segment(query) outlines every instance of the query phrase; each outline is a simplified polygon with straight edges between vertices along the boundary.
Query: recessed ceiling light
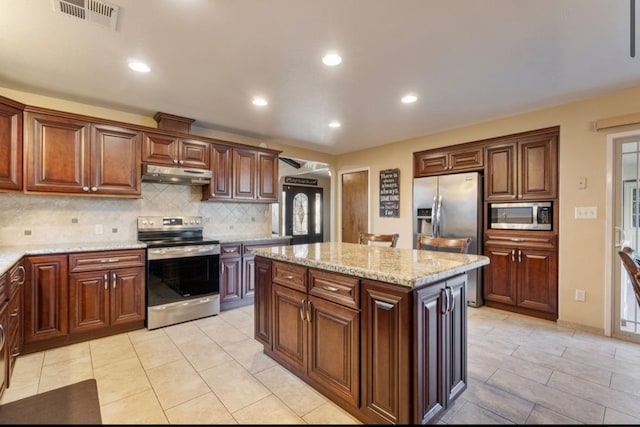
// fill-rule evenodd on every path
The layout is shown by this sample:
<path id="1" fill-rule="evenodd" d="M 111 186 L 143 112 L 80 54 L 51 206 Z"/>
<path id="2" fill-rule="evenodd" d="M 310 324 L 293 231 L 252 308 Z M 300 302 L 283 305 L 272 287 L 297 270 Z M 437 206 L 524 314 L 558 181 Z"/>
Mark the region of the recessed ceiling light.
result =
<path id="1" fill-rule="evenodd" d="M 410 94 L 405 96 L 400 100 L 404 103 L 413 103 L 417 101 L 417 96 L 412 94 Z"/>
<path id="2" fill-rule="evenodd" d="M 326 65 L 331 66 L 335 66 L 341 63 L 342 59 L 339 54 L 332 52 L 327 54 L 322 58 L 322 62 Z"/>
<path id="3" fill-rule="evenodd" d="M 333 128 L 337 128 L 341 126 L 341 123 L 337 121 L 334 120 L 329 123 L 328 126 Z"/>
<path id="4" fill-rule="evenodd" d="M 146 64 L 140 61 L 134 60 L 130 60 L 128 64 L 129 68 L 137 72 L 146 73 L 150 72 L 150 67 Z"/>
<path id="5" fill-rule="evenodd" d="M 257 106 L 264 106 L 268 105 L 268 103 L 265 98 L 259 97 L 254 97 L 252 101 L 253 104 Z"/>

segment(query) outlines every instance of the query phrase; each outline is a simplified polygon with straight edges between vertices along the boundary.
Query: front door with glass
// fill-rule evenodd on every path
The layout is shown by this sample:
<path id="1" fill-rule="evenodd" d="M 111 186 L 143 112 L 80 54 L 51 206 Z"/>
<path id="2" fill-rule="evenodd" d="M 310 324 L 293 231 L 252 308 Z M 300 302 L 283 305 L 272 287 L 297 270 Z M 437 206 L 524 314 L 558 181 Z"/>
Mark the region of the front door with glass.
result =
<path id="1" fill-rule="evenodd" d="M 286 234 L 292 236 L 292 244 L 314 243 L 323 241 L 323 219 L 322 215 L 323 209 L 323 189 L 321 188 L 287 185 L 283 186 L 283 197 L 285 209 L 285 230 Z"/>

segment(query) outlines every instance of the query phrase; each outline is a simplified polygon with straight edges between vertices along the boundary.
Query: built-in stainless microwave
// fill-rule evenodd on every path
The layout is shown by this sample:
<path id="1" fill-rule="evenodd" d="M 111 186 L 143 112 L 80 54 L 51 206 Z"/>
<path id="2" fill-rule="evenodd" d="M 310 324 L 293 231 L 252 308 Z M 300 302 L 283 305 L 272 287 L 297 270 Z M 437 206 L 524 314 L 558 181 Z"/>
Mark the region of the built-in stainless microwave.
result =
<path id="1" fill-rule="evenodd" d="M 548 231 L 552 230 L 553 218 L 553 202 L 516 202 L 512 203 L 491 203 L 489 206 L 489 229 L 540 230 Z"/>

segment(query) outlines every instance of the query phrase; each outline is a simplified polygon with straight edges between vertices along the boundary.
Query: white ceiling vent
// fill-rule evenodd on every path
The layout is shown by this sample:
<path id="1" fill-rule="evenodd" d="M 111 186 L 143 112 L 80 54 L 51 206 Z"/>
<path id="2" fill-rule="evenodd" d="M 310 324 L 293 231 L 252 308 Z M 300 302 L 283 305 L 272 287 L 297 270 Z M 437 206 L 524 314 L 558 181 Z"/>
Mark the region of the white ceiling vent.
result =
<path id="1" fill-rule="evenodd" d="M 116 27 L 119 6 L 104 1 L 96 0 L 53 0 L 54 11 L 70 16 L 76 17 L 86 21 L 96 23 L 109 28 L 115 31 Z"/>

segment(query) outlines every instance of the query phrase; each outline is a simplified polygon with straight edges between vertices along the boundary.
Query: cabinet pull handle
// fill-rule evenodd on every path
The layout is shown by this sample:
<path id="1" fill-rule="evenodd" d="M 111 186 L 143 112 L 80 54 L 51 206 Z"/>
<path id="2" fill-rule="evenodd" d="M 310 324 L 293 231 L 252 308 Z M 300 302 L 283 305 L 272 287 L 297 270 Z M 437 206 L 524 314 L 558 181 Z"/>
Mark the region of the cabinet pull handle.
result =
<path id="1" fill-rule="evenodd" d="M 448 288 L 448 290 L 450 294 L 451 298 L 450 303 L 451 301 L 451 306 L 449 310 L 450 313 L 453 312 L 453 311 L 455 307 L 455 299 L 453 294 L 453 290 L 452 288 Z"/>
<path id="2" fill-rule="evenodd" d="M 222 250 L 224 251 L 222 252 L 227 253 L 235 253 L 237 250 L 237 248 L 226 248 Z"/>
<path id="3" fill-rule="evenodd" d="M 516 250 L 512 249 L 511 254 L 511 261 L 514 262 L 515 260 L 515 251 Z"/>
<path id="4" fill-rule="evenodd" d="M 96 192 L 98 191 L 98 188 L 96 186 L 92 186 L 94 187 L 91 187 L 91 191 Z"/>
<path id="5" fill-rule="evenodd" d="M 307 301 L 307 322 L 311 322 L 311 301 Z"/>
<path id="6" fill-rule="evenodd" d="M 285 279 L 288 280 L 293 280 L 294 277 L 291 275 L 286 275 L 282 277 Z"/>
<path id="7" fill-rule="evenodd" d="M 303 299 L 302 298 L 300 308 L 299 313 L 300 311 L 300 317 L 303 322 L 305 319 L 304 309 L 305 305 L 305 300 Z"/>
<path id="8" fill-rule="evenodd" d="M 83 186 L 82 189 L 84 192 L 89 192 L 89 187 L 87 186 Z"/>
<path id="9" fill-rule="evenodd" d="M 115 272 L 113 272 L 112 275 L 112 286 L 114 290 L 116 287 L 116 278 L 117 276 Z"/>
<path id="10" fill-rule="evenodd" d="M 100 262 L 103 263 L 113 263 L 121 261 L 118 259 L 120 258 L 111 258 L 107 259 L 101 259 Z"/>
<path id="11" fill-rule="evenodd" d="M 522 252 L 519 248 L 518 253 L 518 262 L 521 262 L 522 261 L 521 256 L 521 252 Z"/>
<path id="12" fill-rule="evenodd" d="M 331 292 L 338 292 L 339 290 L 340 289 L 333 286 L 330 286 L 326 285 L 328 286 L 323 286 L 323 288 Z"/>
<path id="13" fill-rule="evenodd" d="M 108 273 L 105 273 L 104 276 L 104 289 L 106 290 L 108 287 Z"/>
<path id="14" fill-rule="evenodd" d="M 24 266 L 20 265 L 18 268 L 18 271 L 21 272 L 22 272 L 22 276 L 20 279 L 18 284 L 20 285 L 24 284 L 26 277 L 26 272 Z"/>
<path id="15" fill-rule="evenodd" d="M 10 317 L 17 317 L 19 312 L 19 310 L 17 307 L 10 315 Z"/>
<path id="16" fill-rule="evenodd" d="M 445 302 L 443 307 L 442 310 L 442 314 L 446 314 L 448 312 L 449 306 L 449 295 L 447 291 L 447 288 L 444 288 L 443 290 L 445 298 Z"/>

